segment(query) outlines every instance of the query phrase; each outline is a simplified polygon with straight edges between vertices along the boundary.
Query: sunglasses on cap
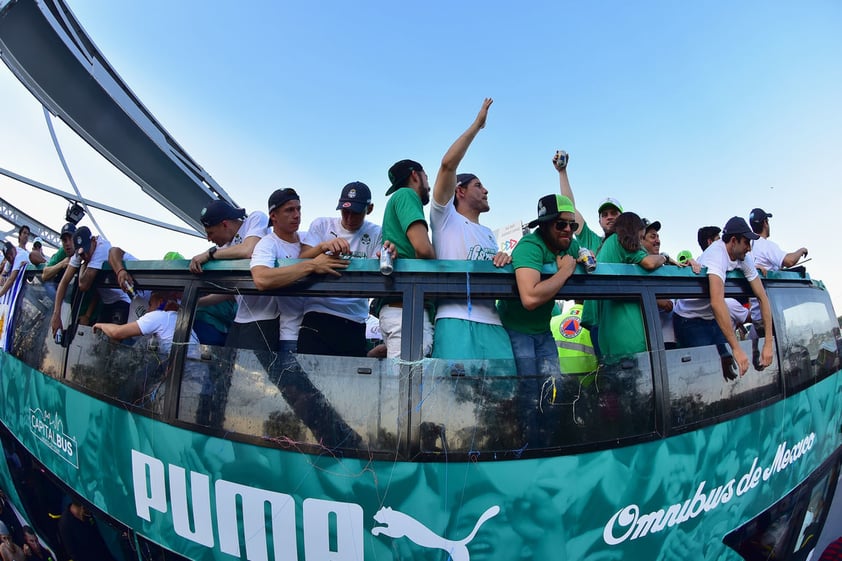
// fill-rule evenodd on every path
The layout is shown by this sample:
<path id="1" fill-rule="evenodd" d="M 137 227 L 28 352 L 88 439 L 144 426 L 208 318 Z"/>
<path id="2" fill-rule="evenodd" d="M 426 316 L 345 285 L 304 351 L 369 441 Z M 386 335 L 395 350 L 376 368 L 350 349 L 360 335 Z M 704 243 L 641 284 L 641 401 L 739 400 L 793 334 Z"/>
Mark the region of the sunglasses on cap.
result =
<path id="1" fill-rule="evenodd" d="M 572 231 L 576 231 L 580 225 L 575 221 L 559 220 L 554 223 L 554 226 L 557 231 L 564 231 L 568 226 Z"/>

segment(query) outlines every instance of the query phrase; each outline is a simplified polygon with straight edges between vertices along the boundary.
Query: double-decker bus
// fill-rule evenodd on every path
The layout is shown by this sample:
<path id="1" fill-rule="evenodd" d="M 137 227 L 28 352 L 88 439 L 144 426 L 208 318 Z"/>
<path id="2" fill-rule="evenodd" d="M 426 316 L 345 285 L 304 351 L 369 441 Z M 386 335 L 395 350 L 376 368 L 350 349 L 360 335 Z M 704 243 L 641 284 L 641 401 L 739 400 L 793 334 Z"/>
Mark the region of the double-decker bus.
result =
<path id="1" fill-rule="evenodd" d="M 480 262 L 398 260 L 393 276 L 380 275 L 375 260 L 353 260 L 340 279 L 313 277 L 282 290 L 257 292 L 245 262 L 215 262 L 200 276 L 189 273 L 186 261 L 126 263 L 139 288 L 179 292 L 181 301 L 172 348 L 168 354 L 145 338 L 117 343 L 79 323 L 79 296 L 64 304 L 65 340 L 57 345 L 49 327 L 54 294 L 33 269 L 26 272 L 7 325 L 7 350 L 0 354 L 0 433 L 5 459 L 0 468 L 0 484 L 22 519 L 49 538 L 67 496 L 89 508 L 115 555 L 199 559 L 453 559 L 457 560 L 562 559 L 804 559 L 817 545 L 836 485 L 840 459 L 840 334 L 827 291 L 803 273 L 770 273 L 764 281 L 773 312 L 775 360 L 770 367 L 727 380 L 716 347 L 665 348 L 657 299 L 708 298 L 706 276 L 669 267 L 649 274 L 631 265 L 601 265 L 595 274 L 576 273 L 557 295 L 560 301 L 621 300 L 638 306 L 646 324 L 647 350 L 631 356 L 601 356 L 591 371 L 577 372 L 561 364 L 563 375 L 537 381 L 545 392 L 540 438 L 527 438 L 517 404 L 520 381 L 512 365 L 485 360 L 443 360 L 421 356 L 424 301 L 445 298 L 498 301 L 517 298 L 511 271 Z M 293 360 L 254 349 L 189 344 L 189 334 L 201 313 L 200 298 L 210 295 L 249 295 L 285 301 L 327 297 L 402 297 L 404 334 L 401 359 L 293 355 Z M 745 301 L 751 292 L 740 273 L 729 273 L 725 295 Z M 115 275 L 106 268 L 97 278 L 97 287 L 115 288 Z M 741 340 L 748 357 L 764 340 Z"/>

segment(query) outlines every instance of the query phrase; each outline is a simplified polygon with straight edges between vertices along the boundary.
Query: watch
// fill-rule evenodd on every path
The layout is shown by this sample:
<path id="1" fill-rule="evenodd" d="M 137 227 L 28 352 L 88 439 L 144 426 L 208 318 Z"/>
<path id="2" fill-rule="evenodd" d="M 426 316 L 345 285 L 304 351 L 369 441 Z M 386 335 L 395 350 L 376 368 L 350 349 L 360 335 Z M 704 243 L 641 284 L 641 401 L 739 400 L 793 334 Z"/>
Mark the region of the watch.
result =
<path id="1" fill-rule="evenodd" d="M 208 256 L 209 256 L 209 260 L 214 260 L 215 258 L 215 254 L 218 249 L 218 247 L 217 246 L 213 246 L 207 250 Z"/>

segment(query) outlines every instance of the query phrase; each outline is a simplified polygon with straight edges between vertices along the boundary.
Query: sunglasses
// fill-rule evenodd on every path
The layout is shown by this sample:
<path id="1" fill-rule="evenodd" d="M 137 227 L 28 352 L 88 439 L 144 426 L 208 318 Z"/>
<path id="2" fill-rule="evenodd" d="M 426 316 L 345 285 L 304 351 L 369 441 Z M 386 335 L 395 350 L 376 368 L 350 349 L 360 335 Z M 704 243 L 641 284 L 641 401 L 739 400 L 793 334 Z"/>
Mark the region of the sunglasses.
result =
<path id="1" fill-rule="evenodd" d="M 559 220 L 554 223 L 554 226 L 557 231 L 564 231 L 568 226 L 572 231 L 576 231 L 580 225 L 575 221 Z"/>

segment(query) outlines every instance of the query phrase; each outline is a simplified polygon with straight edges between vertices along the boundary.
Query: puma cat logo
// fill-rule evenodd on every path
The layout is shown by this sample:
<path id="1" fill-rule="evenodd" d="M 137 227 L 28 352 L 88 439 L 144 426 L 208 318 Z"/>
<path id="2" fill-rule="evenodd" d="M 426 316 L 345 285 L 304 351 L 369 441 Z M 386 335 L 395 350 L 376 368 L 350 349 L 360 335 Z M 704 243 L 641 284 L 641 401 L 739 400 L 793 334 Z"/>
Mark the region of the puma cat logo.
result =
<path id="1" fill-rule="evenodd" d="M 383 507 L 374 514 L 373 518 L 383 526 L 374 526 L 371 531 L 374 536 L 382 534 L 392 538 L 405 537 L 422 547 L 440 549 L 448 553 L 453 561 L 470 561 L 470 554 L 466 545 L 473 540 L 481 526 L 488 520 L 500 513 L 500 507 L 496 505 L 489 508 L 482 514 L 471 532 L 464 539 L 456 541 L 447 539 L 434 533 L 420 522 L 408 515 L 394 510 L 390 507 Z"/>

